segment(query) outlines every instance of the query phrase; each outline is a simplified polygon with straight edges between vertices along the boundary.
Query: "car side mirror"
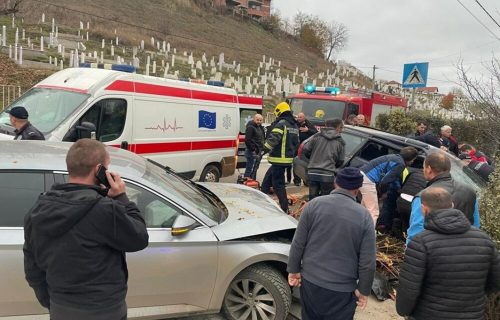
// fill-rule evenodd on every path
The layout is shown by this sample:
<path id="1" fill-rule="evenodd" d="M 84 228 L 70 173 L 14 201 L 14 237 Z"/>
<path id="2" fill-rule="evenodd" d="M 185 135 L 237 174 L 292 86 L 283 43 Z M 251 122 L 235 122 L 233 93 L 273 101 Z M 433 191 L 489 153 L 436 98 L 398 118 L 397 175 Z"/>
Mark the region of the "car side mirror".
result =
<path id="1" fill-rule="evenodd" d="M 185 234 L 191 230 L 192 230 L 198 226 L 199 226 L 199 223 L 190 217 L 182 215 L 179 215 L 175 220 L 171 229 L 171 232 L 172 236 L 179 236 Z"/>
<path id="2" fill-rule="evenodd" d="M 82 122 L 79 126 L 74 127 L 78 132 L 79 139 L 80 138 L 88 138 L 95 139 L 96 135 L 96 127 L 93 123 L 89 122 Z"/>

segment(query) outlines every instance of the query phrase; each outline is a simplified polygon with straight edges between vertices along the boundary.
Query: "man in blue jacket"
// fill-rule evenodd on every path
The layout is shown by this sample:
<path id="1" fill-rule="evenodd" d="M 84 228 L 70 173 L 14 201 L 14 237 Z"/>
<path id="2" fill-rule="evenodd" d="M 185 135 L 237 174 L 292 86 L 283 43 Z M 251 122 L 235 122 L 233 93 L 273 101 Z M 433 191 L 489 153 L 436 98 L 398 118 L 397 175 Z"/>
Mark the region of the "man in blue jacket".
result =
<path id="1" fill-rule="evenodd" d="M 451 164 L 450 160 L 445 153 L 440 151 L 431 154 L 426 157 L 423 170 L 424 176 L 427 181 L 427 188 L 431 187 L 439 187 L 444 189 L 449 192 L 452 196 L 454 207 L 464 213 L 467 218 L 472 225 L 479 228 L 480 222 L 478 203 L 476 194 L 474 190 L 468 186 L 458 182 L 453 179 L 450 174 Z M 407 245 L 411 239 L 424 230 L 424 218 L 422 213 L 421 204 L 420 193 L 415 196 L 412 202 L 412 209 L 410 219 L 410 226 L 408 230 Z"/>
<path id="2" fill-rule="evenodd" d="M 362 196 L 362 203 L 368 210 L 372 217 L 375 226 L 379 215 L 379 209 L 377 187 L 378 186 L 382 193 L 386 191 L 389 184 L 399 182 L 403 171 L 405 167 L 410 165 L 416 159 L 418 152 L 414 147 L 405 147 L 401 149 L 399 154 L 390 154 L 373 159 L 367 164 L 360 168 L 364 178 L 363 185 L 360 189 Z"/>

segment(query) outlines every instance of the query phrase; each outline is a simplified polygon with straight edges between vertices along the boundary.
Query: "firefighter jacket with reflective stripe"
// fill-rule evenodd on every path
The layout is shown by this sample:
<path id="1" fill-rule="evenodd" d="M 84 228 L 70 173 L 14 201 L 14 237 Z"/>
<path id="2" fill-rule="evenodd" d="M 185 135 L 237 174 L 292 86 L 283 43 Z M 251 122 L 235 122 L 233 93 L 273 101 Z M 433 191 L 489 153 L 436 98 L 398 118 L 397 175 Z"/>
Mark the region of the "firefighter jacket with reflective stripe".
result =
<path id="1" fill-rule="evenodd" d="M 284 112 L 276 121 L 274 126 L 269 130 L 271 130 L 267 138 L 264 146 L 267 152 L 269 150 L 268 162 L 272 164 L 291 165 L 299 145 L 299 132 L 297 123 L 290 112 Z"/>

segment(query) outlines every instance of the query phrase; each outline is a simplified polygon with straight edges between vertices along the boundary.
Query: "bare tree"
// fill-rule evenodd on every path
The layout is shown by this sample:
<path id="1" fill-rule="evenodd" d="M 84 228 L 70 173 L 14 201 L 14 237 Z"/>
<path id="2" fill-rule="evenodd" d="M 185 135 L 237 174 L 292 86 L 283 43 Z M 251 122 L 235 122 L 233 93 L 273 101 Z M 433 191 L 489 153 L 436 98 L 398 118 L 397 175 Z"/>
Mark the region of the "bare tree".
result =
<path id="1" fill-rule="evenodd" d="M 0 0 L 0 15 L 7 15 L 11 14 L 16 13 L 19 11 L 19 7 L 23 0 Z"/>
<path id="2" fill-rule="evenodd" d="M 333 52 L 338 52 L 343 49 L 346 45 L 348 41 L 348 29 L 344 24 L 333 21 L 327 26 L 327 41 L 326 60 L 331 60 Z"/>
<path id="3" fill-rule="evenodd" d="M 495 145 L 494 149 L 497 150 L 500 143 L 500 135 L 497 134 L 500 130 L 500 60 L 494 56 L 491 61 L 483 65 L 486 71 L 481 78 L 474 78 L 469 75 L 470 68 L 466 68 L 463 64 L 463 60 L 457 65 L 458 72 L 458 76 L 461 88 L 472 102 L 472 104 L 468 111 L 473 117 L 481 121 L 482 125 L 480 127 L 483 135 L 487 137 Z"/>

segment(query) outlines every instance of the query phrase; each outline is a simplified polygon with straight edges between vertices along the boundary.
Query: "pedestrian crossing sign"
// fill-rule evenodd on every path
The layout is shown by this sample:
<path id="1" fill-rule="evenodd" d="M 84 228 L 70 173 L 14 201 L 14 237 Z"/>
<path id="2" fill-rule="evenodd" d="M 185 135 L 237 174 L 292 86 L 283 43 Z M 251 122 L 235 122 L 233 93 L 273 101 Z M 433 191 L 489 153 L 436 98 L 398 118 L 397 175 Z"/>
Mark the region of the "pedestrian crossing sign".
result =
<path id="1" fill-rule="evenodd" d="M 429 63 L 427 62 L 425 63 L 413 63 L 404 65 L 403 77 L 402 86 L 404 88 L 409 88 L 426 87 L 427 80 L 428 68 Z"/>

